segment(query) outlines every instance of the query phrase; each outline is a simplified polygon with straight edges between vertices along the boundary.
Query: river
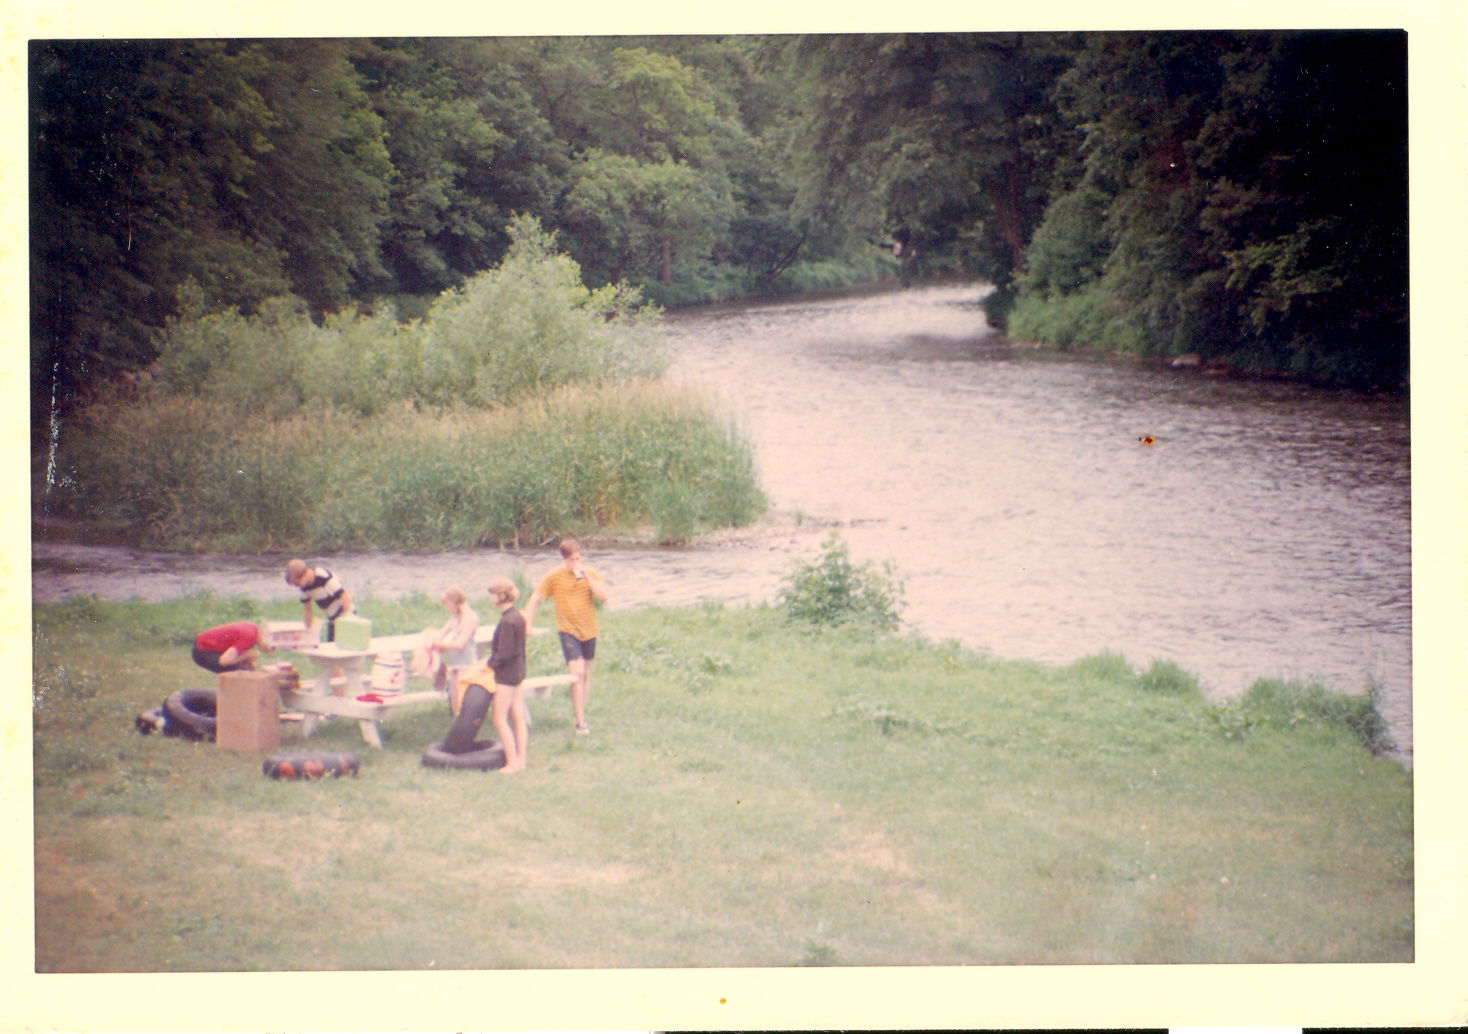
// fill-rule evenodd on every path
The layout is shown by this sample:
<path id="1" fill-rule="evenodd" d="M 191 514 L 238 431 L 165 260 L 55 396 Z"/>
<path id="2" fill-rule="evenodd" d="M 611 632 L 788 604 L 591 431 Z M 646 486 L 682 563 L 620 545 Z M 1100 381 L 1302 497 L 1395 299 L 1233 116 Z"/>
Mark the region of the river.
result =
<path id="1" fill-rule="evenodd" d="M 1122 654 L 1138 669 L 1165 658 L 1195 673 L 1214 700 L 1238 693 L 1260 676 L 1312 680 L 1354 693 L 1375 682 L 1400 757 L 1410 765 L 1412 733 L 1409 424 L 1404 400 L 1023 347 L 986 327 L 975 286 L 944 285 L 833 298 L 709 307 L 668 316 L 674 380 L 716 396 L 749 435 L 778 520 L 695 549 L 599 549 L 590 556 L 615 585 L 615 606 L 772 600 L 792 561 L 816 556 L 827 533 L 838 530 L 857 561 L 892 562 L 906 587 L 906 617 L 914 630 L 994 655 L 1061 663 L 1105 651 Z M 284 596 L 280 558 L 176 555 L 38 540 L 33 546 L 33 595 L 40 602 L 76 594 L 153 599 L 208 590 L 221 595 Z M 550 550 L 475 550 L 431 554 L 378 553 L 329 557 L 359 596 L 392 596 L 521 567 L 533 573 L 554 561 Z"/>

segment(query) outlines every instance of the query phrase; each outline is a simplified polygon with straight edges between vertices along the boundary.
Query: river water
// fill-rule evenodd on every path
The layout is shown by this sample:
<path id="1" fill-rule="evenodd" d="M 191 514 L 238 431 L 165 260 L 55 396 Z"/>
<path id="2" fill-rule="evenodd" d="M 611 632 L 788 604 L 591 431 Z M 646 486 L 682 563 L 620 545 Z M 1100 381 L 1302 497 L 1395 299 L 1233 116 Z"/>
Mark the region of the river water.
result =
<path id="1" fill-rule="evenodd" d="M 947 285 L 826 299 L 713 307 L 669 315 L 665 325 L 674 350 L 671 378 L 717 397 L 749 436 L 778 519 L 696 549 L 600 549 L 589 555 L 615 586 L 615 606 L 771 600 L 792 561 L 814 557 L 834 528 L 858 561 L 892 562 L 906 587 L 906 618 L 916 631 L 992 654 L 1062 664 L 1103 650 L 1121 654 L 1138 669 L 1165 658 L 1195 673 L 1214 700 L 1240 692 L 1259 676 L 1310 679 L 1353 693 L 1375 682 L 1400 757 L 1410 764 L 1412 734 L 1409 425 L 1403 400 L 1209 375 L 1201 371 L 1021 347 L 986 327 L 975 286 Z M 279 558 L 174 555 L 42 541 L 33 545 L 33 593 L 43 602 L 78 593 L 151 599 L 208 590 L 221 595 L 284 596 Z M 520 569 L 535 573 L 555 560 L 548 550 L 345 554 L 327 558 L 359 596 L 392 596 Z"/>

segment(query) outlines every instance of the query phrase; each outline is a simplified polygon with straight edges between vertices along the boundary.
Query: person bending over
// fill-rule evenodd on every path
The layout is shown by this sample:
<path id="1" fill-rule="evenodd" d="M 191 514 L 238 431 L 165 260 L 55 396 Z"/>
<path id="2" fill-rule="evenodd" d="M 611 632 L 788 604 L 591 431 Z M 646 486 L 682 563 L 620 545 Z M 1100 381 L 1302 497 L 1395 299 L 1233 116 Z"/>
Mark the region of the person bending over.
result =
<path id="1" fill-rule="evenodd" d="M 254 669 L 256 658 L 255 648 L 268 652 L 272 649 L 267 632 L 263 627 L 251 622 L 236 622 L 207 629 L 197 635 L 192 648 L 192 658 L 196 664 L 212 672 L 219 673 Z"/>

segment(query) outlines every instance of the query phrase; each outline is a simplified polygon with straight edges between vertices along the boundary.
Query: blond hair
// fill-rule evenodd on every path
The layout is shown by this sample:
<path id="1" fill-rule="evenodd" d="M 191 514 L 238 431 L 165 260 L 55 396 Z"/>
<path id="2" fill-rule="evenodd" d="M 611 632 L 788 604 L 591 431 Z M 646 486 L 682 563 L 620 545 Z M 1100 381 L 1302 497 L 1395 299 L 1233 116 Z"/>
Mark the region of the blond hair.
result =
<path id="1" fill-rule="evenodd" d="M 441 602 L 450 603 L 456 609 L 460 607 L 467 601 L 467 597 L 463 590 L 456 586 L 451 586 L 444 591 L 441 597 Z"/>
<path id="2" fill-rule="evenodd" d="M 308 565 L 302 560 L 298 558 L 290 560 L 286 566 L 286 580 L 293 585 L 298 585 L 302 575 L 308 571 Z"/>
<path id="3" fill-rule="evenodd" d="M 504 578 L 496 578 L 488 584 L 488 590 L 498 603 L 507 602 L 514 603 L 517 599 L 520 592 L 513 582 Z"/>

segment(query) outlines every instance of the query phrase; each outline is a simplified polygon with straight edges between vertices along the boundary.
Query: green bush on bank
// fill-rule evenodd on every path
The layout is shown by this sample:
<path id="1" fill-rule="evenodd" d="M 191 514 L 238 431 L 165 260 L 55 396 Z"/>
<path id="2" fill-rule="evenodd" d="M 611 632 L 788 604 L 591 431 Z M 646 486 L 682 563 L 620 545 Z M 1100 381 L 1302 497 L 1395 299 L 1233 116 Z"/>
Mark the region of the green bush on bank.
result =
<path id="1" fill-rule="evenodd" d="M 900 625 L 904 598 L 904 584 L 895 577 L 891 562 L 879 567 L 872 563 L 855 564 L 850 558 L 849 548 L 838 533 L 834 532 L 823 542 L 820 556 L 812 561 L 797 561 L 786 575 L 778 595 L 778 603 L 789 619 L 819 626 L 857 625 L 884 632 L 893 631 Z"/>
<path id="2" fill-rule="evenodd" d="M 603 383 L 658 376 L 666 364 L 656 326 L 659 309 L 641 304 L 639 292 L 619 284 L 592 290 L 583 285 L 579 268 L 532 219 L 522 218 L 510 224 L 511 248 L 501 264 L 438 296 L 421 319 L 399 322 L 388 304 L 370 312 L 342 311 L 315 323 L 299 300 L 276 298 L 248 317 L 236 311 L 206 312 L 201 291 L 188 291 L 182 316 L 168 322 L 159 339 L 158 381 L 166 393 L 197 397 L 225 407 L 278 416 L 326 407 L 373 417 L 408 402 L 416 407 L 487 408 L 507 405 L 573 383 Z"/>
<path id="3" fill-rule="evenodd" d="M 794 262 L 771 279 L 747 267 L 711 263 L 696 269 L 678 269 L 669 282 L 648 281 L 637 284 L 639 292 L 651 302 L 668 308 L 696 305 L 751 297 L 832 291 L 891 280 L 902 274 L 902 265 L 887 253 L 865 245 L 837 258 Z"/>
<path id="4" fill-rule="evenodd" d="M 1274 679 L 1259 679 L 1240 696 L 1219 706 L 1212 715 L 1227 738 L 1242 738 L 1257 730 L 1312 730 L 1327 736 L 1346 734 L 1375 753 L 1388 753 L 1394 746 L 1379 708 L 1375 685 L 1361 694 L 1342 694 L 1316 683 L 1303 683 Z"/>
<path id="5" fill-rule="evenodd" d="M 1036 341 L 1062 348 L 1090 348 L 1139 355 L 1158 354 L 1148 338 L 1133 324 L 1120 318 L 1122 307 L 1105 285 L 1103 280 L 1071 293 L 1046 296 L 1022 293 L 1013 299 L 1007 322 L 1008 333 L 1016 339 Z"/>

